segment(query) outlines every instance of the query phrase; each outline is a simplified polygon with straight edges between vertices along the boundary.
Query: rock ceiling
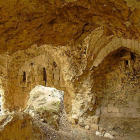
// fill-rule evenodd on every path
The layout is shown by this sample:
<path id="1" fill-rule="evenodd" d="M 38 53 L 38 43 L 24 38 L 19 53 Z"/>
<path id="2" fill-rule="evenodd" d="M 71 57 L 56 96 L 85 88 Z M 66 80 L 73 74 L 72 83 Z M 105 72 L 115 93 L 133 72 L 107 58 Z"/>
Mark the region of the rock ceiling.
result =
<path id="1" fill-rule="evenodd" d="M 34 44 L 40 45 L 44 44 L 65 45 L 71 42 L 78 43 L 82 41 L 91 31 L 98 27 L 103 27 L 105 36 L 113 34 L 119 37 L 134 39 L 139 39 L 140 33 L 140 2 L 137 0 L 75 0 L 5 0 L 0 0 L 0 50 L 2 54 L 8 51 L 14 52 L 20 49 L 25 49 L 29 47 Z"/>

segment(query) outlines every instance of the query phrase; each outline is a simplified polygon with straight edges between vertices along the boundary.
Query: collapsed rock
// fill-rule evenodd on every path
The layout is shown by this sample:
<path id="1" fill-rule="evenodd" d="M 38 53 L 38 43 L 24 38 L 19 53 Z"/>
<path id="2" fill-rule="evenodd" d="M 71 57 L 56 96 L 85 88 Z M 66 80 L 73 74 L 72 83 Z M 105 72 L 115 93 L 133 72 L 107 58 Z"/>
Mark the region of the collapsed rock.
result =
<path id="1" fill-rule="evenodd" d="M 98 126 L 100 119 L 100 117 L 96 115 L 92 115 L 94 116 L 89 116 L 86 118 L 79 117 L 81 118 L 79 118 L 79 122 L 78 122 L 80 126 L 85 127 L 85 126 L 89 126 L 92 130 L 97 131 L 98 130 Z"/>
<path id="2" fill-rule="evenodd" d="M 32 120 L 31 116 L 25 113 L 17 113 L 15 114 L 9 114 L 0 116 L 0 140 L 10 140 L 14 139 L 12 140 L 18 139 L 23 140 L 27 139 L 31 140 L 34 139 L 34 136 L 32 124 Z"/>
<path id="3" fill-rule="evenodd" d="M 36 86 L 30 93 L 30 97 L 28 101 L 26 112 L 30 112 L 29 113 L 31 116 L 40 115 L 42 119 L 50 125 L 54 126 L 57 130 L 58 129 L 60 114 L 61 110 L 62 112 L 63 102 L 63 95 L 64 95 L 63 91 L 58 90 L 54 88 L 46 87 L 39 85 L 40 86 Z"/>
<path id="4" fill-rule="evenodd" d="M 108 138 L 113 139 L 113 136 L 111 134 L 107 133 L 105 133 L 104 137 Z"/>
<path id="5" fill-rule="evenodd" d="M 102 132 L 96 131 L 95 134 L 100 137 L 105 137 L 106 138 L 113 139 L 113 136 L 111 134 L 104 132 L 100 133 Z"/>

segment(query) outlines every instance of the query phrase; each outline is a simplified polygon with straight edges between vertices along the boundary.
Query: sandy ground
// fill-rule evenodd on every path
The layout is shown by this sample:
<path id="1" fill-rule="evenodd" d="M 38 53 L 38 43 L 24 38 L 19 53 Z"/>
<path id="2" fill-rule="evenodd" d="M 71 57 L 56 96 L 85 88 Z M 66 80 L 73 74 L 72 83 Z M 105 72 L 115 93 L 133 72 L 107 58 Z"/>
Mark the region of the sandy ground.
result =
<path id="1" fill-rule="evenodd" d="M 66 118 L 66 114 L 63 112 L 61 116 L 60 124 L 59 129 L 58 131 L 49 126 L 47 123 L 39 121 L 39 119 L 36 119 L 35 122 L 41 129 L 43 133 L 45 133 L 46 140 L 109 140 L 109 138 L 100 137 L 95 135 L 95 131 L 91 130 L 86 130 L 83 128 L 77 125 L 74 125 L 70 124 Z M 103 125 L 99 125 L 106 129 L 106 132 L 110 132 L 109 129 L 117 129 L 112 131 L 114 131 L 119 135 L 115 136 L 114 135 L 114 140 L 140 140 L 140 121 L 137 119 L 127 119 L 125 120 L 121 118 L 102 118 L 100 122 Z M 108 128 L 108 126 L 113 126 Z"/>

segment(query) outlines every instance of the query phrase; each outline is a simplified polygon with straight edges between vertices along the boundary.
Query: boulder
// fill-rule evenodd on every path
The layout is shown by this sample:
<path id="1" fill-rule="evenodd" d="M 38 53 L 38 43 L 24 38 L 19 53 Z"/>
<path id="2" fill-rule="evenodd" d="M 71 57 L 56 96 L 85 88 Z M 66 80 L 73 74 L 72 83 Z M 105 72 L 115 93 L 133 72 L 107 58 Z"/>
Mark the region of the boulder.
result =
<path id="1" fill-rule="evenodd" d="M 105 133 L 104 137 L 108 138 L 113 139 L 113 136 L 108 133 Z"/>
<path id="2" fill-rule="evenodd" d="M 40 126 L 37 121 L 33 120 L 33 119 L 28 113 L 22 112 L 15 112 L 13 113 L 12 113 L 0 116 L 0 140 L 42 140 L 46 139 L 46 137 L 45 133 L 40 127 Z"/>
<path id="3" fill-rule="evenodd" d="M 62 112 L 63 102 L 63 98 L 64 92 L 56 89 L 54 88 L 46 87 L 39 85 L 40 86 L 36 86 L 30 93 L 30 96 L 28 101 L 27 106 L 26 112 L 29 112 L 30 115 L 34 117 L 34 116 L 38 114 L 41 118 L 42 119 L 50 125 L 54 126 L 57 130 L 58 129 L 60 114 L 61 110 Z"/>

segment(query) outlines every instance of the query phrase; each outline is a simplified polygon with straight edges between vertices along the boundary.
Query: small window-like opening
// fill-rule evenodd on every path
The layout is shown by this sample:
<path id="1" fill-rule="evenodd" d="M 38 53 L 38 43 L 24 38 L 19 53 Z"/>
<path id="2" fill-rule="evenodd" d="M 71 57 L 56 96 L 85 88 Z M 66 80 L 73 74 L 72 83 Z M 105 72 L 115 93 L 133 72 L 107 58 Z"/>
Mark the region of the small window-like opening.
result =
<path id="1" fill-rule="evenodd" d="M 47 69 L 43 68 L 43 81 L 45 81 L 45 86 L 46 84 L 47 79 L 46 74 L 46 70 Z"/>
<path id="2" fill-rule="evenodd" d="M 128 67 L 129 67 L 129 60 L 125 60 L 125 66 Z"/>
<path id="3" fill-rule="evenodd" d="M 54 61 L 53 63 L 53 66 L 56 67 L 57 67 L 57 65 Z"/>
<path id="4" fill-rule="evenodd" d="M 23 75 L 23 82 L 26 82 L 26 72 L 24 70 Z"/>

